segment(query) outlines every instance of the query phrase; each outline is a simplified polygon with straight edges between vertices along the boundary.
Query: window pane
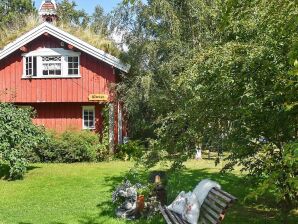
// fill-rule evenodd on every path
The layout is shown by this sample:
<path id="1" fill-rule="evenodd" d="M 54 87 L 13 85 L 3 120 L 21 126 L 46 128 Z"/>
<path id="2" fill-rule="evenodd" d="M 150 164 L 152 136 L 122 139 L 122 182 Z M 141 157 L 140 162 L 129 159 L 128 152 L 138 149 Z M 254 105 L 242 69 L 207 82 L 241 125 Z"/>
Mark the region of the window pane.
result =
<path id="1" fill-rule="evenodd" d="M 37 58 L 35 57 L 33 57 L 33 74 L 31 75 L 36 76 L 37 76 Z"/>
<path id="2" fill-rule="evenodd" d="M 79 73 L 79 69 L 78 71 L 79 66 L 78 61 L 79 61 L 78 57 L 68 57 L 68 74 L 71 75 L 78 75 Z"/>
<path id="3" fill-rule="evenodd" d="M 89 121 L 89 128 L 93 128 L 94 126 L 94 122 L 93 121 Z"/>
<path id="4" fill-rule="evenodd" d="M 49 68 L 50 70 L 54 70 L 55 68 L 55 64 L 49 64 Z"/>
<path id="5" fill-rule="evenodd" d="M 43 74 L 52 75 L 61 75 L 62 73 L 62 64 L 60 63 L 53 63 L 49 62 L 51 63 L 44 63 L 43 66 Z"/>
<path id="6" fill-rule="evenodd" d="M 83 112 L 84 128 L 93 129 L 95 125 L 94 118 L 94 108 L 84 108 Z"/>

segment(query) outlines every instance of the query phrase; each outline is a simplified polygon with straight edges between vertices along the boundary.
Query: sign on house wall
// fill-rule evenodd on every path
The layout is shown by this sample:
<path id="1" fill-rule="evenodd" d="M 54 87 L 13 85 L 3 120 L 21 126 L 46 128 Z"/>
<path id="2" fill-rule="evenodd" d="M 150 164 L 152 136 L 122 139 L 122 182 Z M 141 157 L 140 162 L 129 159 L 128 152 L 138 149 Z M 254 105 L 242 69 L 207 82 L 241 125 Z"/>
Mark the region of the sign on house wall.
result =
<path id="1" fill-rule="evenodd" d="M 89 97 L 89 101 L 103 101 L 107 102 L 108 100 L 108 95 L 104 94 L 90 94 Z"/>

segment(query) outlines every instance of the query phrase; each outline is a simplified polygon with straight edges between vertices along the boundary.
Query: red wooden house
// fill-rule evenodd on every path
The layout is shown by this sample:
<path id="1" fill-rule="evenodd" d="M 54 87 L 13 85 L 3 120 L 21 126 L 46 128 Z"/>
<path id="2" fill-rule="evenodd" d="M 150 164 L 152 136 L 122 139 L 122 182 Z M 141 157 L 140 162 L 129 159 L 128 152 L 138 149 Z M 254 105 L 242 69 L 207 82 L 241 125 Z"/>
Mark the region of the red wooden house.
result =
<path id="1" fill-rule="evenodd" d="M 21 106 L 31 106 L 36 109 L 37 115 L 34 121 L 35 123 L 60 132 L 70 128 L 79 130 L 86 129 L 91 129 L 100 132 L 102 125 L 102 111 L 104 106 L 109 105 L 110 111 L 110 142 L 121 143 L 125 134 L 122 127 L 122 110 L 120 104 L 113 99 L 109 86 L 117 82 L 120 73 L 126 73 L 129 67 L 116 58 L 94 47 L 89 44 L 49 23 L 50 22 L 57 19 L 55 11 L 56 7 L 55 1 L 48 0 L 43 2 L 39 12 L 45 22 L 17 39 L 3 48 L 0 52 L 0 102 L 11 102 Z"/>

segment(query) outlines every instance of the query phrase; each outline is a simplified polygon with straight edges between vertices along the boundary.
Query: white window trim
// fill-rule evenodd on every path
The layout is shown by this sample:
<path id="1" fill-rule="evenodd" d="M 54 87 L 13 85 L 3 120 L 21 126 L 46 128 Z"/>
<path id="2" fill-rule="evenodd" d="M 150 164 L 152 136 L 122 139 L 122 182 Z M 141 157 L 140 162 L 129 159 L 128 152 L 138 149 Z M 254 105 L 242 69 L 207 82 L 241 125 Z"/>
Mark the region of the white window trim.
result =
<path id="1" fill-rule="evenodd" d="M 80 57 L 81 53 L 79 52 L 75 52 L 70 50 L 66 50 L 62 48 L 40 48 L 40 49 L 23 54 L 22 53 L 23 59 L 23 72 L 22 79 L 41 79 L 62 78 L 79 78 L 81 77 L 80 70 Z M 61 62 L 62 68 L 61 75 L 54 75 L 44 76 L 42 73 L 42 58 L 40 58 L 44 56 L 61 56 Z M 36 76 L 27 76 L 26 73 L 26 57 L 31 57 L 36 55 L 37 59 L 37 72 Z M 67 58 L 70 57 L 78 57 L 78 62 L 79 66 L 78 71 L 78 75 L 68 75 L 68 62 Z"/>
<path id="2" fill-rule="evenodd" d="M 59 61 L 43 61 L 42 58 L 45 57 L 54 57 L 52 56 L 40 56 L 42 57 L 37 57 L 37 74 L 40 74 L 44 77 L 61 76 L 62 76 L 64 65 L 64 57 L 62 56 L 54 56 L 57 57 L 61 57 L 61 60 Z M 49 74 L 45 76 L 43 74 L 43 68 L 44 64 L 60 64 L 61 71 L 61 75 L 49 75 Z M 39 66 L 40 65 L 42 66 Z M 49 72 L 49 69 L 48 70 Z"/>
<path id="3" fill-rule="evenodd" d="M 82 109 L 82 126 L 83 128 L 81 129 L 86 130 L 95 130 L 96 128 L 96 122 L 95 124 L 96 118 L 96 113 L 95 106 L 83 106 Z M 85 127 L 84 122 L 84 110 L 86 109 L 93 109 L 94 113 L 94 119 L 93 117 L 94 126 L 93 128 Z"/>

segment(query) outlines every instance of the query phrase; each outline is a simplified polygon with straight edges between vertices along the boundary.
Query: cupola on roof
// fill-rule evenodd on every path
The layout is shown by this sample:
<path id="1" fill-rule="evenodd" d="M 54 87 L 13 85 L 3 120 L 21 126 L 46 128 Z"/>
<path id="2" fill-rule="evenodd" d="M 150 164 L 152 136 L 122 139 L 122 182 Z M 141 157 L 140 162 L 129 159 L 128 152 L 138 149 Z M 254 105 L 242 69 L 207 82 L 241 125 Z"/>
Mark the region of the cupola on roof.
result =
<path id="1" fill-rule="evenodd" d="M 39 11 L 39 15 L 44 16 L 53 15 L 57 15 L 57 6 L 55 0 L 43 0 L 40 7 Z"/>

